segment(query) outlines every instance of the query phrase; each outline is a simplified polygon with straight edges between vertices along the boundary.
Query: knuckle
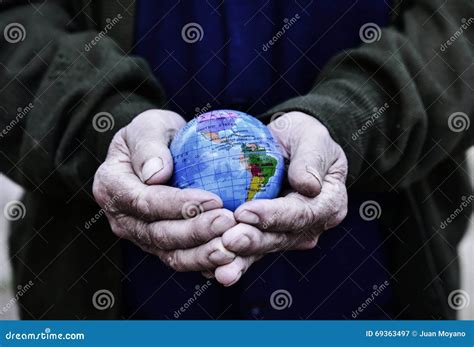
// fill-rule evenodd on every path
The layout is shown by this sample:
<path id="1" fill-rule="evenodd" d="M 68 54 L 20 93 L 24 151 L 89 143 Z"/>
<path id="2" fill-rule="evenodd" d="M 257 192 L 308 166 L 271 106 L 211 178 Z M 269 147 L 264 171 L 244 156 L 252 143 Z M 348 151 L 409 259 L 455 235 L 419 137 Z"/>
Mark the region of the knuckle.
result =
<path id="1" fill-rule="evenodd" d="M 126 134 L 125 135 L 127 127 L 128 126 L 121 128 L 113 137 L 111 143 L 112 144 L 116 145 L 121 144 L 124 142 L 123 140 Z"/>
<path id="2" fill-rule="evenodd" d="M 197 245 L 201 243 L 205 239 L 204 234 L 205 232 L 206 234 L 209 232 L 205 231 L 204 233 L 202 232 L 197 228 L 192 228 L 189 233 L 189 242 L 193 245 Z"/>
<path id="3" fill-rule="evenodd" d="M 209 254 L 210 254 L 215 251 L 218 250 L 224 249 L 224 246 L 222 242 L 222 238 L 219 237 L 214 239 L 208 243 L 207 252 Z"/>
<path id="4" fill-rule="evenodd" d="M 324 230 L 330 229 L 335 227 L 341 223 L 344 219 L 347 214 L 347 208 L 348 207 L 344 206 L 338 210 L 331 213 L 331 214 L 327 219 L 325 224 L 324 225 Z"/>
<path id="5" fill-rule="evenodd" d="M 135 212 L 143 217 L 150 217 L 150 213 L 151 209 L 148 199 L 146 198 L 147 190 L 147 189 L 145 188 L 141 190 L 132 198 L 131 202 L 131 206 L 132 208 Z"/>
<path id="6" fill-rule="evenodd" d="M 312 204 L 299 195 L 294 195 L 295 202 L 294 206 L 298 207 L 285 206 L 286 210 L 284 213 L 287 214 L 286 220 L 291 224 L 293 231 L 300 232 L 313 225 L 315 221 L 315 213 Z"/>
<path id="7" fill-rule="evenodd" d="M 125 238 L 126 234 L 126 230 L 111 223 L 111 229 L 112 231 L 117 237 L 121 238 Z"/>
<path id="8" fill-rule="evenodd" d="M 134 238 L 134 239 L 137 244 L 141 246 L 146 246 L 146 247 L 150 246 L 151 242 L 151 240 L 149 230 L 147 224 L 143 223 L 141 223 L 135 227 L 133 234 Z"/>
<path id="9" fill-rule="evenodd" d="M 171 252 L 166 255 L 166 264 L 174 270 L 179 272 L 183 272 L 187 270 L 185 268 L 179 253 L 180 252 L 174 251 L 176 252 Z"/>
<path id="10" fill-rule="evenodd" d="M 189 247 L 199 245 L 207 241 L 212 238 L 211 224 L 211 219 L 207 216 L 202 215 L 195 219 L 186 220 L 186 225 L 183 230 L 183 238 L 183 242 Z"/>
<path id="11" fill-rule="evenodd" d="M 317 217 L 311 205 L 306 204 L 303 211 L 302 212 L 302 216 L 296 221 L 298 229 L 303 229 L 303 230 L 309 226 L 313 225 L 317 219 Z"/>
<path id="12" fill-rule="evenodd" d="M 159 249 L 163 250 L 167 250 L 170 249 L 170 239 L 164 227 L 159 225 L 160 224 L 155 224 L 150 227 L 150 234 L 152 243 Z"/>
<path id="13" fill-rule="evenodd" d="M 200 217 L 193 220 L 190 220 L 190 222 L 195 221 L 198 228 L 201 229 L 205 229 L 210 227 L 214 220 L 218 218 L 218 217 L 223 214 L 219 212 L 221 211 L 216 210 L 204 212 L 197 217 Z"/>
<path id="14" fill-rule="evenodd" d="M 172 209 L 176 209 L 180 214 L 180 218 L 185 219 L 189 218 L 187 217 L 188 213 L 185 206 L 184 205 L 186 201 L 185 197 L 185 193 L 186 194 L 184 190 L 178 189 L 169 194 L 167 194 L 167 200 L 169 203 Z"/>
<path id="15" fill-rule="evenodd" d="M 128 234 L 128 229 L 126 223 L 124 223 L 120 220 L 117 220 L 122 217 L 118 216 L 117 218 L 110 217 L 108 216 L 110 227 L 112 231 L 117 237 L 122 238 L 127 238 Z"/>
<path id="16" fill-rule="evenodd" d="M 199 238 L 203 241 L 208 241 L 213 238 L 221 236 L 224 232 L 237 224 L 234 215 L 231 211 L 223 209 L 219 209 L 215 210 L 207 211 L 200 215 L 196 220 L 198 232 L 200 233 Z"/>
<path id="17" fill-rule="evenodd" d="M 277 250 L 283 250 L 289 246 L 288 241 L 284 234 L 278 234 L 274 241 L 274 249 Z"/>
<path id="18" fill-rule="evenodd" d="M 93 195 L 96 201 L 99 205 L 102 205 L 106 196 L 106 189 L 104 185 L 103 178 L 104 164 L 102 164 L 97 170 L 94 177 L 93 185 L 92 189 Z"/>
<path id="19" fill-rule="evenodd" d="M 139 238 L 138 237 L 141 229 L 142 230 L 145 226 L 144 223 L 140 221 L 135 221 L 134 223 L 130 222 L 125 225 L 125 229 L 126 227 L 128 231 L 129 230 L 128 234 L 135 240 Z"/>
<path id="20" fill-rule="evenodd" d="M 334 215 L 334 226 L 335 226 L 341 223 L 347 215 L 348 211 L 348 198 L 346 189 L 344 185 L 341 185 L 340 190 L 338 195 L 337 193 L 337 205 L 336 203 L 337 208 L 335 208 Z"/>
<path id="21" fill-rule="evenodd" d="M 198 255 L 195 260 L 197 267 L 199 267 L 201 269 L 206 269 L 210 267 L 209 264 L 210 263 L 209 256 L 212 252 L 213 251 L 206 252 L 208 251 L 202 253 L 204 253 L 205 254 Z"/>
<path id="22" fill-rule="evenodd" d="M 337 158 L 332 168 L 331 169 L 331 174 L 340 180 L 340 181 L 345 182 L 348 172 L 348 163 L 347 158 L 344 151 L 340 146 L 336 144 L 336 152 L 335 157 Z"/>

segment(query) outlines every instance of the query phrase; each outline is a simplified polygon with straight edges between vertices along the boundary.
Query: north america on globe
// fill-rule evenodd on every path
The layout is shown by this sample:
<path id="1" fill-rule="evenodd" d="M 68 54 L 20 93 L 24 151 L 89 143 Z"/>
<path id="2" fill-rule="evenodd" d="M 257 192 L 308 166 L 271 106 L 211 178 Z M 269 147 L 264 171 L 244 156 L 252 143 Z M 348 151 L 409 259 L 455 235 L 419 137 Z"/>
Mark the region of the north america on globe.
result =
<path id="1" fill-rule="evenodd" d="M 279 146 L 266 126 L 257 119 L 243 112 L 231 110 L 217 110 L 202 114 L 196 117 L 177 133 L 170 146 L 174 162 L 173 185 L 180 188 L 199 188 L 215 193 L 223 200 L 224 207 L 232 211 L 245 202 L 257 199 L 270 199 L 278 196 L 284 173 L 284 161 Z"/>

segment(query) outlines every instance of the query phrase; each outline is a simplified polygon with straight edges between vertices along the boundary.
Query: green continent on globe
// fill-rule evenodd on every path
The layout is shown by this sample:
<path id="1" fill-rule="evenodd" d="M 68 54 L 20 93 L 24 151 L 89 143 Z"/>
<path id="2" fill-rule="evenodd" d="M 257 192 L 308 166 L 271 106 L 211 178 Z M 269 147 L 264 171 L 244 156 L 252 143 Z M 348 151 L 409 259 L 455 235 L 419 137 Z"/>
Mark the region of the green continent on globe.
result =
<path id="1" fill-rule="evenodd" d="M 277 159 L 272 156 L 267 154 L 265 148 L 254 143 L 241 144 L 242 152 L 241 161 L 245 167 L 251 174 L 251 178 L 246 199 L 246 201 L 252 200 L 257 193 L 260 192 L 274 175 L 276 171 L 277 163 Z"/>

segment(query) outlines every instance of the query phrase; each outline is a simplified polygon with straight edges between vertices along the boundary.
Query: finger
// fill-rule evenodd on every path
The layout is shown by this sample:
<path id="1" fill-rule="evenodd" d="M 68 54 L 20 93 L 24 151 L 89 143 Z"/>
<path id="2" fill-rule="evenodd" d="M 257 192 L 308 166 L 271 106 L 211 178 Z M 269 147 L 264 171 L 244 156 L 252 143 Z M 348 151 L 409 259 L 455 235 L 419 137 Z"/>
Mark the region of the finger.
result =
<path id="1" fill-rule="evenodd" d="M 233 261 L 228 264 L 218 267 L 215 271 L 215 277 L 218 282 L 227 287 L 232 285 L 238 282 L 238 281 L 251 265 L 257 261 L 261 258 L 261 256 L 253 255 L 254 256 L 244 257 L 237 256 Z"/>
<path id="2" fill-rule="evenodd" d="M 192 219 L 176 220 L 169 220 L 156 222 L 152 223 L 147 226 L 151 244 L 158 248 L 163 250 L 186 249 L 201 245 L 215 238 L 220 236 L 226 231 L 236 225 L 233 213 L 224 209 L 218 209 L 205 212 Z"/>
<path id="3" fill-rule="evenodd" d="M 325 179 L 325 184 L 323 185 L 323 189 L 320 195 L 313 200 L 312 208 L 315 218 L 312 224 L 326 230 L 334 227 L 341 223 L 347 214 L 348 204 L 347 190 L 344 181 L 344 175 L 338 171 L 333 174 L 328 174 Z"/>
<path id="4" fill-rule="evenodd" d="M 323 178 L 325 177 L 327 170 L 324 159 L 314 147 L 306 148 L 302 146 L 298 146 L 296 150 L 293 152 L 288 169 L 288 181 L 291 187 L 301 194 L 310 197 L 314 197 L 321 193 Z"/>
<path id="5" fill-rule="evenodd" d="M 245 224 L 238 224 L 238 225 L 226 231 L 222 237 L 222 241 L 225 248 L 239 255 L 244 256 L 255 254 L 264 254 L 274 252 L 292 250 L 305 250 L 314 248 L 317 243 L 318 237 L 321 231 L 314 230 L 298 234 L 290 233 L 283 233 L 263 232 L 252 226 Z"/>
<path id="6" fill-rule="evenodd" d="M 315 217 L 312 210 L 312 199 L 301 195 L 295 191 L 283 197 L 269 200 L 253 200 L 245 203 L 238 208 L 234 213 L 237 222 L 253 225 L 264 231 L 271 231 L 294 232 L 312 226 Z"/>
<path id="7" fill-rule="evenodd" d="M 169 219 L 177 219 L 190 218 L 202 212 L 223 207 L 222 201 L 216 194 L 198 189 L 182 189 L 161 185 L 144 185 L 137 176 L 133 173 L 131 168 L 119 162 L 104 163 L 96 172 L 93 188 L 94 196 L 101 207 L 111 213 L 120 213 L 130 215 L 150 221 Z"/>
<path id="8" fill-rule="evenodd" d="M 213 193 L 198 189 L 182 189 L 161 185 L 145 185 L 133 174 L 119 174 L 115 180 L 111 181 L 108 196 L 113 196 L 115 200 L 114 206 L 117 212 L 121 212 L 150 221 L 174 219 L 188 219 L 196 216 L 204 212 L 218 208 L 222 208 L 223 204 L 221 199 Z"/>
<path id="9" fill-rule="evenodd" d="M 331 151 L 328 148 L 332 143 L 330 136 L 326 128 L 312 117 L 308 115 L 297 112 L 290 112 L 283 115 L 268 125 L 269 128 L 285 149 L 288 154 L 290 162 L 288 169 L 288 180 L 293 189 L 306 196 L 313 197 L 318 195 L 321 191 L 324 178 L 331 163 L 327 161 L 332 159 Z M 288 131 L 281 131 L 279 123 L 285 124 Z"/>
<path id="10" fill-rule="evenodd" d="M 231 263 L 235 258 L 235 254 L 226 250 L 222 244 L 221 238 L 215 238 L 204 245 L 190 249 L 169 251 L 157 251 L 156 253 L 163 262 L 178 272 L 195 271 L 209 271 L 217 267 Z"/>
<path id="11" fill-rule="evenodd" d="M 325 183 L 320 194 L 314 198 L 309 198 L 294 192 L 284 197 L 271 200 L 256 200 L 248 202 L 240 206 L 234 213 L 237 222 L 247 223 L 255 226 L 264 231 L 275 231 L 300 232 L 308 229 L 319 228 L 326 230 L 339 224 L 345 217 L 347 213 L 347 193 L 345 185 L 339 174 L 328 174 L 325 178 Z"/>
<path id="12" fill-rule="evenodd" d="M 113 232 L 118 236 L 129 240 L 139 245 L 145 245 L 157 249 L 164 250 L 185 249 L 195 247 L 203 244 L 214 238 L 221 236 L 227 230 L 236 225 L 232 212 L 224 209 L 218 209 L 206 212 L 192 219 L 174 220 L 169 220 L 149 223 L 137 218 L 125 215 L 121 215 L 114 217 L 107 213 L 108 218 L 111 219 L 111 224 Z"/>
<path id="13" fill-rule="evenodd" d="M 130 125 L 126 127 L 125 139 L 130 152 L 130 159 L 134 171 L 143 183 L 152 184 L 164 184 L 170 179 L 173 171 L 173 160 L 168 146 L 175 132 L 185 124 L 184 120 L 177 114 L 173 112 L 161 110 L 148 110 L 135 118 Z"/>

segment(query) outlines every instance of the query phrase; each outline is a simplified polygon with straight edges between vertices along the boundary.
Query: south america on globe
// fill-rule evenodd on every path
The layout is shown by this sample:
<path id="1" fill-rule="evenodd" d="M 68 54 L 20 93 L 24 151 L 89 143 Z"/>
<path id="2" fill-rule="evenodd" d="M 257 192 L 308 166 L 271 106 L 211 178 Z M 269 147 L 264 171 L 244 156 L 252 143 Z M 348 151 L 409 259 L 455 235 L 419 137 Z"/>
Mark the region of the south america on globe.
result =
<path id="1" fill-rule="evenodd" d="M 221 197 L 224 207 L 232 211 L 245 202 L 256 199 L 269 199 L 277 197 L 279 193 L 284 173 L 284 160 L 278 144 L 266 126 L 257 119 L 243 112 L 231 110 L 216 110 L 199 115 L 189 122 L 175 136 L 170 146 L 174 163 L 173 186 L 180 188 L 197 188 L 212 192 Z"/>

